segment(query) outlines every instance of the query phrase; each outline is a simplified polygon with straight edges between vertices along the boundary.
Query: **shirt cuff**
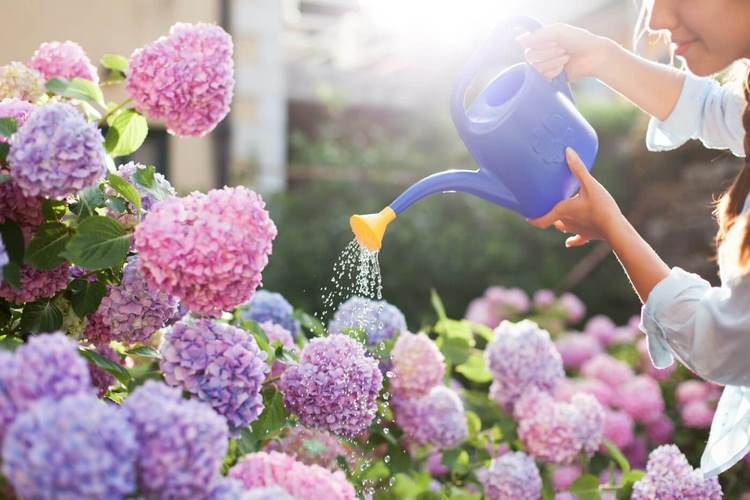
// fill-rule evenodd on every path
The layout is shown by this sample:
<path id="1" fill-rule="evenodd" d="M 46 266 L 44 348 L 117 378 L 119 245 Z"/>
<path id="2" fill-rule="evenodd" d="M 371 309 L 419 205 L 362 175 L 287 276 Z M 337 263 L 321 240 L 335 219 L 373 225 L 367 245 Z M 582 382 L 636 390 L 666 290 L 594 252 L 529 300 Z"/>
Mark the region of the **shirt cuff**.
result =
<path id="1" fill-rule="evenodd" d="M 685 73 L 682 90 L 673 110 L 663 122 L 653 117 L 649 122 L 646 137 L 646 144 L 649 151 L 667 151 L 675 149 L 696 135 L 700 127 L 702 107 L 695 104 L 704 102 L 706 95 L 715 83 L 711 79 L 698 77 L 689 73 Z"/>
<path id="2" fill-rule="evenodd" d="M 648 335 L 648 351 L 653 365 L 657 368 L 667 368 L 674 362 L 674 357 L 665 336 L 663 328 L 657 318 L 657 312 L 675 302 L 681 293 L 693 284 L 692 275 L 678 267 L 674 267 L 669 274 L 654 287 L 650 293 L 648 299 L 642 308 L 640 329 Z"/>

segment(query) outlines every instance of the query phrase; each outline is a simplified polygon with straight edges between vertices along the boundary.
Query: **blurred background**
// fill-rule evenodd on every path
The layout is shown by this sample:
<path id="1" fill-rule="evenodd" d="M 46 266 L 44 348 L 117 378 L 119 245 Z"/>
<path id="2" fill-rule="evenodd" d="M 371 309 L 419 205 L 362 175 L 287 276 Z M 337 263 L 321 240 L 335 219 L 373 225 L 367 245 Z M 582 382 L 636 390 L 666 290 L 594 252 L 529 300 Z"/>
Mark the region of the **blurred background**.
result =
<path id="1" fill-rule="evenodd" d="M 330 280 L 333 263 L 352 237 L 348 227 L 349 214 L 377 211 L 394 199 L 407 186 L 427 174 L 448 168 L 470 168 L 473 164 L 449 120 L 448 97 L 454 80 L 469 56 L 498 19 L 515 14 L 531 15 L 546 23 L 563 22 L 579 25 L 631 47 L 639 7 L 631 0 L 133 0 L 123 2 L 16 0 L 0 0 L 4 21 L 0 37 L 0 61 L 26 61 L 42 41 L 75 39 L 95 62 L 105 53 L 125 54 L 164 34 L 175 21 L 220 23 L 234 38 L 237 82 L 231 115 L 207 138 L 187 139 L 169 136 L 157 122 L 136 160 L 156 165 L 182 193 L 230 184 L 248 184 L 265 196 L 279 232 L 264 280 L 265 288 L 283 293 L 295 305 L 313 312 L 321 310 L 321 287 Z M 517 286 L 529 292 L 542 288 L 574 292 L 585 301 L 591 313 L 604 313 L 621 322 L 639 311 L 639 303 L 607 246 L 597 245 L 566 251 L 561 234 L 534 229 L 512 213 L 464 194 L 446 194 L 422 200 L 390 226 L 380 256 L 385 298 L 402 308 L 413 330 L 432 318 L 428 292 L 434 287 L 442 297 L 451 316 L 462 317 L 469 301 L 490 285 Z M 691 144 L 675 153 L 648 154 L 643 143 L 647 118 L 595 80 L 575 82 L 576 103 L 598 132 L 601 147 L 594 173 L 620 203 L 623 210 L 670 265 L 678 265 L 717 282 L 712 240 L 716 228 L 711 215 L 711 202 L 738 170 L 739 162 L 728 155 Z M 497 47 L 497 60 L 486 68 L 487 78 L 522 58 L 510 36 L 507 44 Z M 641 41 L 639 49 L 646 56 L 666 61 L 667 49 L 658 39 Z M 122 100 L 117 88 L 112 88 L 107 99 Z"/>

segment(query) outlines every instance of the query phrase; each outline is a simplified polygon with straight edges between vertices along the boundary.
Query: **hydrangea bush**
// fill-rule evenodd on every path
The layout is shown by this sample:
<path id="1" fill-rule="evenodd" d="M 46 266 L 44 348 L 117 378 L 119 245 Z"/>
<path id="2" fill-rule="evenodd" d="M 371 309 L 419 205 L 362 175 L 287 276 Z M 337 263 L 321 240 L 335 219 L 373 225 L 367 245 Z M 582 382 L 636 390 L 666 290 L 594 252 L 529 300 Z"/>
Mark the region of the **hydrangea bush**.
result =
<path id="1" fill-rule="evenodd" d="M 683 498 L 740 498 L 750 486 L 744 462 L 719 478 L 704 478 L 696 468 L 722 388 L 699 380 L 677 365 L 657 371 L 651 364 L 636 318 L 624 324 L 591 312 L 574 294 L 495 285 L 469 304 L 464 319 L 448 318 L 437 292 L 431 297 L 437 320 L 412 331 L 397 305 L 367 297 L 347 297 L 332 317 L 319 319 L 295 308 L 280 293 L 259 289 L 277 230 L 260 195 L 243 185 L 180 196 L 152 166 L 117 160 L 138 150 L 148 132 L 148 119 L 163 120 L 173 135 L 200 136 L 210 132 L 228 113 L 234 86 L 231 37 L 216 25 L 178 23 L 168 35 L 134 51 L 130 58 L 109 54 L 100 60 L 101 75 L 80 45 L 70 41 L 44 42 L 26 63 L 12 61 L 0 70 L 0 496 L 26 498 L 354 499 Z M 100 85 L 122 85 L 129 97 L 122 103 L 105 103 Z"/>

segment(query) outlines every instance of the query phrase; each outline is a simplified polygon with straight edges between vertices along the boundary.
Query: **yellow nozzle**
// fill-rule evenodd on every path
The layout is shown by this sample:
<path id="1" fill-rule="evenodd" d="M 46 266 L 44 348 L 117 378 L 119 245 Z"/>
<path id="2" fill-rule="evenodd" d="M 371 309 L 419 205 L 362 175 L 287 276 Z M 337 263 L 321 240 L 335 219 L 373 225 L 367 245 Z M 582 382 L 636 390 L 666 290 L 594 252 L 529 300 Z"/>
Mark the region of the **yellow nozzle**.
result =
<path id="1" fill-rule="evenodd" d="M 388 224 L 396 218 L 396 213 L 392 208 L 388 207 L 375 214 L 357 215 L 352 215 L 350 219 L 350 225 L 352 230 L 360 244 L 369 249 L 375 251 L 380 249 L 382 244 L 382 239 Z"/>

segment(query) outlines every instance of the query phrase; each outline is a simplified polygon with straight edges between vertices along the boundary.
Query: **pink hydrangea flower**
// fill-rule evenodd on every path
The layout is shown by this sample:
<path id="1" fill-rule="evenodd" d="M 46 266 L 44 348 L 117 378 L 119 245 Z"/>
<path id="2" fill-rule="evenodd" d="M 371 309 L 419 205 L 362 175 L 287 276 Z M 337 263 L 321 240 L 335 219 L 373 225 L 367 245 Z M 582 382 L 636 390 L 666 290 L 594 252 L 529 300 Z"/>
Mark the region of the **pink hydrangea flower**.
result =
<path id="1" fill-rule="evenodd" d="M 71 41 L 52 41 L 41 44 L 28 63 L 28 67 L 39 71 L 46 81 L 56 76 L 69 79 L 78 78 L 86 79 L 98 84 L 99 80 L 97 71 L 80 45 Z"/>
<path id="2" fill-rule="evenodd" d="M 552 478 L 553 489 L 559 492 L 569 489 L 572 484 L 581 474 L 581 467 L 578 465 L 562 465 L 554 467 Z"/>
<path id="3" fill-rule="evenodd" d="M 16 120 L 17 129 L 21 127 L 30 113 L 35 109 L 35 106 L 26 101 L 14 98 L 10 99 L 0 100 L 0 118 L 12 118 Z M 8 141 L 4 136 L 0 136 L 0 143 Z"/>
<path id="4" fill-rule="evenodd" d="M 605 415 L 603 435 L 615 444 L 618 448 L 623 449 L 631 444 L 634 438 L 634 421 L 627 413 L 616 410 L 606 410 Z"/>
<path id="5" fill-rule="evenodd" d="M 633 468 L 642 468 L 645 466 L 648 454 L 648 447 L 645 438 L 641 436 L 636 436 L 630 446 L 628 446 L 622 450 L 625 456 Z"/>
<path id="6" fill-rule="evenodd" d="M 157 203 L 137 228 L 135 234 L 135 247 L 140 257 L 142 270 L 149 285 L 177 298 L 193 312 L 203 315 L 217 315 L 223 310 L 231 309 L 249 299 L 261 282 L 261 272 L 266 266 L 277 231 L 265 208 L 265 204 L 260 196 L 247 188 L 240 187 L 212 190 L 207 194 L 195 193 L 183 198 L 169 198 Z"/>
<path id="7" fill-rule="evenodd" d="M 675 391 L 675 395 L 677 403 L 682 406 L 694 401 L 702 401 L 707 399 L 709 394 L 708 385 L 702 381 L 691 379 L 679 383 Z"/>
<path id="8" fill-rule="evenodd" d="M 612 344 L 616 336 L 616 326 L 610 318 L 604 315 L 597 315 L 590 318 L 586 323 L 584 327 L 584 333 L 590 335 L 600 341 L 601 344 L 605 346 Z"/>
<path id="9" fill-rule="evenodd" d="M 405 435 L 419 445 L 431 445 L 438 449 L 452 448 L 458 445 L 468 437 L 467 420 L 464 411 L 463 403 L 454 391 L 444 386 L 436 386 L 431 389 L 428 394 L 415 398 L 393 397 L 393 404 L 397 424 L 404 430 Z"/>
<path id="10" fill-rule="evenodd" d="M 541 497 L 542 481 L 538 469 L 533 459 L 523 452 L 512 452 L 492 460 L 489 468 L 477 470 L 477 476 L 483 486 L 485 497 L 489 500 L 524 499 L 535 499 Z"/>
<path id="11" fill-rule="evenodd" d="M 251 488 L 271 486 L 280 486 L 297 500 L 354 500 L 356 496 L 354 488 L 346 479 L 342 471 L 331 472 L 317 465 L 306 465 L 285 454 L 276 452 L 258 452 L 246 455 L 243 459 L 229 470 L 228 476 L 240 480 L 246 488 Z"/>
<path id="12" fill-rule="evenodd" d="M 586 308 L 582 301 L 578 297 L 571 293 L 563 293 L 559 299 L 559 303 L 566 312 L 566 318 L 568 323 L 572 325 L 577 323 L 582 320 L 586 313 Z"/>
<path id="13" fill-rule="evenodd" d="M 672 437 L 674 429 L 674 424 L 668 416 L 662 414 L 662 416 L 646 425 L 646 433 L 650 441 L 655 444 L 659 445 L 668 443 Z"/>
<path id="14" fill-rule="evenodd" d="M 706 401 L 691 401 L 683 406 L 680 411 L 681 418 L 685 426 L 691 428 L 702 429 L 710 427 L 715 411 L 714 407 Z"/>
<path id="15" fill-rule="evenodd" d="M 127 89 L 134 101 L 137 109 L 152 119 L 164 120 L 170 133 L 182 136 L 201 136 L 211 131 L 229 112 L 234 86 L 232 50 L 232 39 L 220 26 L 204 23 L 190 24 L 178 23 L 171 27 L 169 37 L 163 37 L 135 51 L 130 58 Z"/>
<path id="16" fill-rule="evenodd" d="M 38 197 L 25 195 L 21 189 L 12 179 L 0 184 L 0 222 L 10 219 L 14 221 L 24 229 L 26 238 L 29 242 L 33 234 L 33 229 L 43 222 L 42 203 L 42 198 Z M 4 169 L 0 169 L 0 174 L 6 175 L 10 172 Z"/>
<path id="17" fill-rule="evenodd" d="M 434 343 L 423 333 L 413 334 L 409 332 L 404 332 L 398 338 L 391 352 L 392 368 L 393 375 L 390 382 L 390 389 L 393 395 L 408 397 L 416 397 L 424 395 L 441 382 L 445 373 L 445 362 L 442 354 Z"/>
<path id="18" fill-rule="evenodd" d="M 587 361 L 602 351 L 601 343 L 593 336 L 574 332 L 570 332 L 561 336 L 555 341 L 555 345 L 562 358 L 564 366 L 571 369 L 578 369 Z"/>
<path id="19" fill-rule="evenodd" d="M 646 424 L 650 423 L 658 419 L 664 412 L 664 402 L 659 385 L 654 379 L 646 375 L 640 375 L 627 382 L 619 388 L 619 406 L 632 417 L 637 421 Z"/>
<path id="20" fill-rule="evenodd" d="M 550 306 L 554 304 L 556 300 L 555 294 L 552 290 L 546 289 L 541 289 L 534 292 L 532 301 L 535 307 L 542 308 Z"/>
<path id="21" fill-rule="evenodd" d="M 518 314 L 527 312 L 530 307 L 530 303 L 528 295 L 522 290 L 518 288 L 506 288 L 498 286 L 494 286 L 487 289 L 482 297 L 476 299 L 470 303 L 465 316 L 468 320 L 488 326 L 493 328 L 499 325 L 501 321 L 509 319 Z"/>
<path id="22" fill-rule="evenodd" d="M 51 297 L 59 291 L 64 289 L 67 285 L 69 263 L 67 261 L 48 271 L 43 271 L 27 265 L 22 265 L 20 276 L 20 287 L 16 289 L 10 286 L 7 282 L 3 282 L 0 286 L 0 297 L 14 304 L 19 304 L 35 301 L 39 299 Z"/>
<path id="23" fill-rule="evenodd" d="M 617 388 L 630 380 L 634 377 L 634 371 L 625 363 L 618 360 L 606 353 L 602 353 L 597 355 L 585 363 L 581 368 L 581 374 L 585 376 L 597 379 L 614 388 Z"/>
<path id="24" fill-rule="evenodd" d="M 634 484 L 632 498 L 634 500 L 673 499 L 684 499 L 691 498 L 706 500 L 718 500 L 722 498 L 722 491 L 716 476 L 708 478 L 703 476 L 700 470 L 696 470 L 692 468 L 685 457 L 675 445 L 665 445 L 657 448 L 651 452 L 648 460 L 646 476 Z"/>
<path id="25" fill-rule="evenodd" d="M 28 67 L 22 63 L 15 61 L 0 67 L 0 100 L 14 98 L 33 103 L 37 101 L 45 92 L 44 83 L 42 76 L 39 72 Z"/>

